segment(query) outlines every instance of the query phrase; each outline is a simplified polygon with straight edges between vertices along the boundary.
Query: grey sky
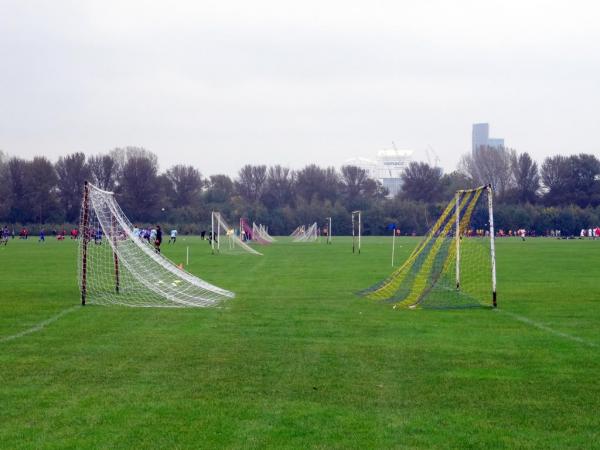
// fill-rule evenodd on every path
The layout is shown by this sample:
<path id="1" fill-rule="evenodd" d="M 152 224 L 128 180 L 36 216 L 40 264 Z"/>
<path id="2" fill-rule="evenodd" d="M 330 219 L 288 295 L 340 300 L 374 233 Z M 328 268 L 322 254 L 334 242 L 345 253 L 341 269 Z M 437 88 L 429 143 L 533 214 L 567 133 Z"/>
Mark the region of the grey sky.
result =
<path id="1" fill-rule="evenodd" d="M 53 159 L 72 151 L 99 153 L 118 146 L 137 145 L 158 153 L 162 169 L 177 163 L 194 163 L 204 174 L 235 173 L 243 163 L 281 163 L 296 168 L 312 162 L 338 166 L 352 156 L 372 157 L 380 149 L 395 145 L 417 150 L 417 159 L 425 158 L 422 149 L 432 145 L 447 170 L 455 167 L 460 154 L 470 151 L 471 123 L 489 121 L 492 136 L 505 138 L 507 146 L 531 153 L 538 161 L 550 154 L 588 152 L 600 154 L 598 131 L 600 123 L 600 6 L 594 1 L 361 1 L 191 1 L 187 2 L 113 1 L 0 1 L 0 150 L 26 157 L 41 153 Z"/>

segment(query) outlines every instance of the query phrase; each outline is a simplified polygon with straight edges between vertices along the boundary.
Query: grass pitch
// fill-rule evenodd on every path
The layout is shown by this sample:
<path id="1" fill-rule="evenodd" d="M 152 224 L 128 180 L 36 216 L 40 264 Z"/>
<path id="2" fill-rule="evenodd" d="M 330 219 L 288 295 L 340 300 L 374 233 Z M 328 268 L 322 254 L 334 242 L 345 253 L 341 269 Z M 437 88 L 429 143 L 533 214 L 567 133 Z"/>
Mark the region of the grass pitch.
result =
<path id="1" fill-rule="evenodd" d="M 238 295 L 218 309 L 160 309 L 78 306 L 76 242 L 12 241 L 0 253 L 0 448 L 21 448 L 377 448 L 420 447 L 469 448 L 593 448 L 600 444 L 600 241 L 562 241 L 546 239 L 506 239 L 497 241 L 499 310 L 401 311 L 353 295 L 390 274 L 390 238 L 363 238 L 362 255 L 352 255 L 350 238 L 334 238 L 334 245 L 281 242 L 261 249 L 265 256 L 211 256 L 207 243 L 195 238 L 180 238 L 175 246 L 164 245 L 164 253 L 176 263 L 184 262 L 186 245 L 190 247 L 189 271 Z M 406 258 L 418 239 L 397 239 L 397 262 Z"/>

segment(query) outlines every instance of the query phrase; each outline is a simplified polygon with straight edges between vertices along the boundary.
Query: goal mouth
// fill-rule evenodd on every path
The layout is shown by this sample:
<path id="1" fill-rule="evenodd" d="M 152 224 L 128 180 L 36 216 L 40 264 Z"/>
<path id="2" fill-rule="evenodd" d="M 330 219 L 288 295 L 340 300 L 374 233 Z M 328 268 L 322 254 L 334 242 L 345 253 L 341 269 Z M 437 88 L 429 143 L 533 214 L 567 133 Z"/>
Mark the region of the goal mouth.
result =
<path id="1" fill-rule="evenodd" d="M 490 185 L 473 189 L 457 191 L 455 197 L 446 207 L 435 224 L 430 229 L 403 264 L 384 280 L 358 294 L 367 298 L 387 304 L 393 304 L 394 308 L 459 309 L 496 307 L 496 286 L 495 253 L 492 197 L 493 193 Z"/>
<path id="2" fill-rule="evenodd" d="M 133 225 L 125 215 L 116 201 L 114 193 L 100 189 L 90 183 L 85 183 L 80 223 L 79 278 L 82 304 L 117 305 L 133 307 L 213 307 L 228 299 L 233 298 L 235 294 L 205 281 L 176 265 L 160 253 L 160 241 L 157 227 L 154 233 L 148 228 L 141 228 Z"/>
<path id="3" fill-rule="evenodd" d="M 243 227 L 236 229 L 228 224 L 220 212 L 214 211 L 211 214 L 211 233 L 209 237 L 212 251 L 213 254 L 244 254 L 244 253 L 261 256 L 263 255 L 241 239 Z"/>

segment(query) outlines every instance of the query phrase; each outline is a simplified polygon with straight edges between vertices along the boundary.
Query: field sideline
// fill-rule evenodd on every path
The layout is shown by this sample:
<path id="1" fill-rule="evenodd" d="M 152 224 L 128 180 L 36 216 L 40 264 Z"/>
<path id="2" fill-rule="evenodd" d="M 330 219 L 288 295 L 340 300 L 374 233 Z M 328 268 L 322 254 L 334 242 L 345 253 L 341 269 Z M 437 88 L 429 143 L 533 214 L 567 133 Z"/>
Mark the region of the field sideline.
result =
<path id="1" fill-rule="evenodd" d="M 599 448 L 600 437 L 600 241 L 504 238 L 497 241 L 499 310 L 478 309 L 454 311 L 398 310 L 353 295 L 390 274 L 390 237 L 365 237 L 361 255 L 352 255 L 350 237 L 334 237 L 334 244 L 295 244 L 286 239 L 260 250 L 265 256 L 210 255 L 208 244 L 198 238 L 181 236 L 175 246 L 163 245 L 164 253 L 176 263 L 185 262 L 185 246 L 191 246 L 189 271 L 216 285 L 234 291 L 237 297 L 217 309 L 160 309 L 78 306 L 76 242 L 12 240 L 0 253 L 0 448 L 287 448 L 392 448 L 403 447 L 485 448 Z M 419 238 L 398 238 L 395 261 L 404 261 Z"/>

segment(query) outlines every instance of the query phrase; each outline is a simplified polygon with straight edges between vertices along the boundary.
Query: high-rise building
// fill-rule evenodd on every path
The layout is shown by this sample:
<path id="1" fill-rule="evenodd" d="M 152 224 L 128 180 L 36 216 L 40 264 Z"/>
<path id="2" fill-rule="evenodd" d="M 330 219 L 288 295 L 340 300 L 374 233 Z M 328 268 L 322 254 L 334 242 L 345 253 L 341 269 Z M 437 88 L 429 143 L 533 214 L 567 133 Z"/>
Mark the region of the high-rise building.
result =
<path id="1" fill-rule="evenodd" d="M 477 123 L 473 124 L 472 137 L 472 152 L 474 153 L 482 147 L 504 148 L 504 138 L 489 138 L 489 123 Z"/>
<path id="2" fill-rule="evenodd" d="M 473 124 L 472 137 L 472 149 L 473 153 L 483 146 L 487 146 L 489 139 L 489 123 L 477 123 Z"/>

